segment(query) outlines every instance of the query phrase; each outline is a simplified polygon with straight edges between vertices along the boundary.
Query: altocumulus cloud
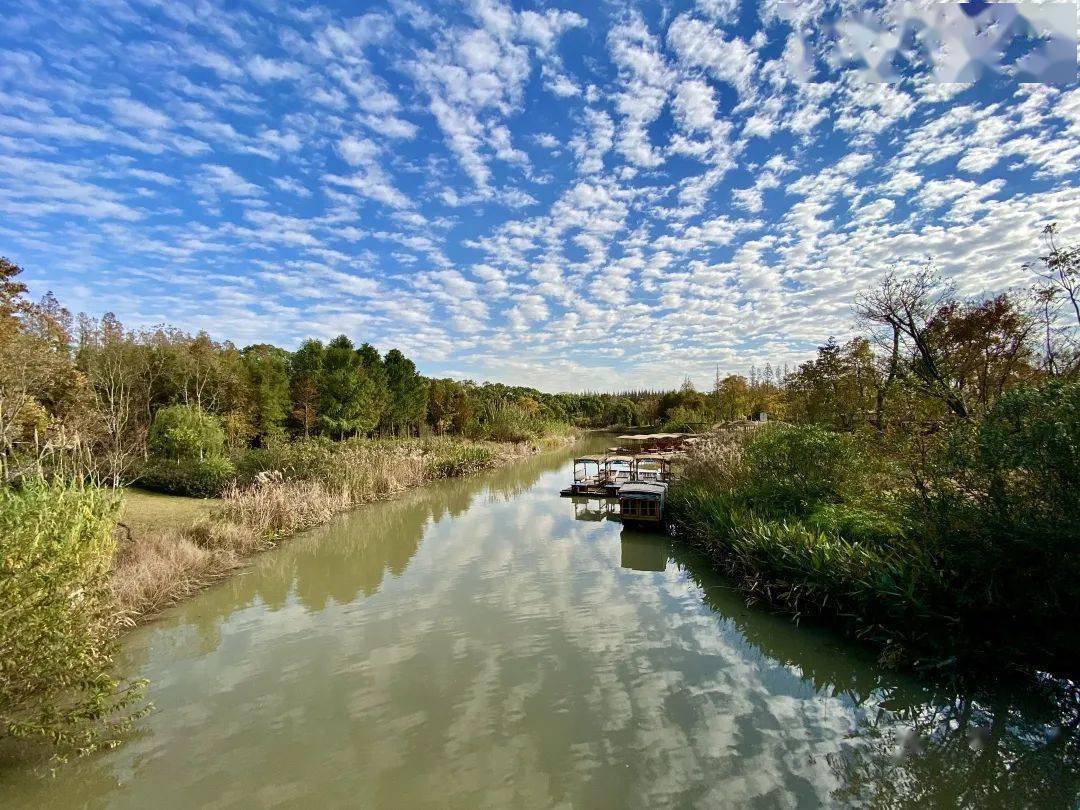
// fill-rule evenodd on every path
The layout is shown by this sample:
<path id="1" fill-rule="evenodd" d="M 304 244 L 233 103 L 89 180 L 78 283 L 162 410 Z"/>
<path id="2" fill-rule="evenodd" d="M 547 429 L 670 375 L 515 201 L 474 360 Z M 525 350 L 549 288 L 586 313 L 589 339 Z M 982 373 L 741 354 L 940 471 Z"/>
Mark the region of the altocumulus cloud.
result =
<path id="1" fill-rule="evenodd" d="M 146 0 L 57 10 L 39 0 L 0 2 L 0 252 L 23 265 L 35 292 L 54 290 L 71 308 L 114 312 L 136 325 L 169 322 L 239 342 L 270 340 L 285 345 L 342 332 L 411 354 L 428 375 L 453 373 L 559 389 L 673 385 L 688 374 L 704 385 L 714 369 L 743 372 L 752 363 L 796 363 L 827 337 L 849 331 L 851 298 L 893 266 L 911 268 L 930 255 L 965 294 L 980 295 L 1022 285 L 1043 224 L 1060 219 L 1067 238 L 1079 238 L 1080 98 L 1076 73 L 1075 3 L 938 8 L 833 0 L 803 3 L 684 0 L 614 4 L 465 0 L 432 8 L 400 0 L 375 1 L 360 14 L 348 3 L 203 3 L 198 12 Z M 898 37 L 911 26 L 927 31 L 925 54 L 906 50 Z"/>

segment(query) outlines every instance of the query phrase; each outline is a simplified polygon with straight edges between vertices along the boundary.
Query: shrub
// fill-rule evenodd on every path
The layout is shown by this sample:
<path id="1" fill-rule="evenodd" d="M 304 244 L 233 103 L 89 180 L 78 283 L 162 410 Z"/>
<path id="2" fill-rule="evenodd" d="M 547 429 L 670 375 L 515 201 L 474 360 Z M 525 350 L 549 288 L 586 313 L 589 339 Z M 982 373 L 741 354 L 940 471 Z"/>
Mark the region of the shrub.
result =
<path id="1" fill-rule="evenodd" d="M 225 435 L 218 418 L 196 407 L 187 405 L 173 405 L 161 409 L 156 413 L 149 432 L 149 448 L 154 455 L 176 461 L 224 456 Z"/>
<path id="2" fill-rule="evenodd" d="M 569 430 L 569 425 L 565 422 L 544 415 L 540 412 L 528 412 L 522 408 L 510 405 L 495 409 L 482 423 L 478 423 L 470 433 L 472 438 L 501 442 L 516 443 L 534 441 L 548 436 L 565 435 Z"/>
<path id="3" fill-rule="evenodd" d="M 113 536 L 117 502 L 97 489 L 32 482 L 20 490 L 0 489 L 0 736 L 48 740 L 61 755 L 71 752 L 82 753 L 118 744 L 120 735 L 139 712 L 134 709 L 141 699 L 143 683 L 119 680 L 110 673 L 123 620 L 113 609 L 107 578 L 115 546 Z"/>
<path id="4" fill-rule="evenodd" d="M 1002 397 L 986 416 L 978 431 L 978 467 L 988 478 L 987 495 L 995 511 L 1007 519 L 1037 522 L 1039 531 L 1058 533 L 1063 527 L 1076 540 L 1077 520 L 1080 516 L 1080 420 L 1080 382 L 1064 383 L 1055 381 L 1042 386 L 1016 389 Z"/>
<path id="5" fill-rule="evenodd" d="M 153 459 L 142 466 L 139 483 L 144 488 L 170 494 L 198 497 L 217 497 L 234 478 L 237 471 L 231 461 L 223 456 L 212 456 L 201 460 L 189 458 L 178 461 L 162 459 Z"/>
<path id="6" fill-rule="evenodd" d="M 662 430 L 666 432 L 694 432 L 702 430 L 712 423 L 711 415 L 703 409 L 678 406 L 672 409 L 663 423 Z"/>
<path id="7" fill-rule="evenodd" d="M 1003 396 L 980 420 L 963 420 L 919 437 L 912 450 L 900 454 L 895 447 L 814 427 L 769 427 L 743 443 L 706 443 L 682 465 L 682 478 L 669 492 L 669 510 L 680 532 L 710 552 L 754 593 L 795 612 L 828 613 L 876 639 L 974 661 L 992 657 L 1073 671 L 1080 663 L 1080 498 L 1080 384 L 1054 381 L 1038 387 L 1017 388 Z"/>
<path id="8" fill-rule="evenodd" d="M 1040 386 L 1014 389 L 999 400 L 980 423 L 956 425 L 921 471 L 925 496 L 913 500 L 914 519 L 954 579 L 949 591 L 950 608 L 975 632 L 1016 650 L 1022 647 L 1039 655 L 1072 656 L 1080 641 L 1080 498 L 1080 384 L 1054 381 Z"/>
<path id="9" fill-rule="evenodd" d="M 476 473 L 494 466 L 494 452 L 486 447 L 474 445 L 452 445 L 441 451 L 434 454 L 427 460 L 425 473 L 428 478 L 433 479 L 464 476 Z"/>
<path id="10" fill-rule="evenodd" d="M 806 523 L 818 531 L 842 537 L 851 541 L 870 545 L 885 546 L 905 535 L 905 530 L 897 515 L 886 512 L 843 503 L 827 503 L 820 506 L 807 518 Z"/>
<path id="11" fill-rule="evenodd" d="M 807 516 L 823 504 L 858 501 L 865 497 L 874 483 L 873 479 L 878 467 L 860 440 L 849 434 L 842 434 L 817 426 L 771 426 L 761 430 L 746 445 L 742 491 L 755 510 L 777 515 Z"/>

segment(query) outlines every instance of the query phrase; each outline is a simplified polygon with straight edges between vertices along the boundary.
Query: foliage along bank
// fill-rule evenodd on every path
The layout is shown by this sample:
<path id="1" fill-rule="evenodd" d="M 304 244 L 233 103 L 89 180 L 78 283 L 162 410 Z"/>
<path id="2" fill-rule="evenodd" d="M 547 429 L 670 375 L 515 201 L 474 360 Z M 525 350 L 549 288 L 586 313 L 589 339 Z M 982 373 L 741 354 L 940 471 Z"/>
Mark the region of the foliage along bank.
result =
<path id="1" fill-rule="evenodd" d="M 844 345 L 828 342 L 813 360 L 768 386 L 774 412 L 786 415 L 788 423 L 720 435 L 691 455 L 668 501 L 678 530 L 734 575 L 751 595 L 800 616 L 826 616 L 886 648 L 886 654 L 933 667 L 1018 665 L 1075 675 L 1080 669 L 1080 391 L 1080 311 L 1072 294 L 1080 277 L 1080 251 L 1055 248 L 1044 260 L 1045 276 L 1062 284 L 1037 288 L 1033 300 L 1011 293 L 984 300 L 962 301 L 926 272 L 902 280 L 891 276 L 859 300 L 857 313 L 868 332 Z M 1039 305 L 1056 288 L 1059 308 L 1051 319 Z"/>

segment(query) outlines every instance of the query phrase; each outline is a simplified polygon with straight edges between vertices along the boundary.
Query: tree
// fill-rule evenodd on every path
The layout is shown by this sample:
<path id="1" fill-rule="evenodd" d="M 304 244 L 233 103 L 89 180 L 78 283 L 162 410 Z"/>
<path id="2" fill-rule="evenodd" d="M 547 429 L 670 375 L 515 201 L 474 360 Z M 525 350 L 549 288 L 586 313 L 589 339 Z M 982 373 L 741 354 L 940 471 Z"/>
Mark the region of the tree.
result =
<path id="1" fill-rule="evenodd" d="M 155 455 L 175 462 L 201 460 L 224 456 L 225 436 L 219 420 L 196 406 L 186 405 L 175 405 L 163 408 L 157 412 L 149 434 L 149 447 Z"/>
<path id="2" fill-rule="evenodd" d="M 362 409 L 364 422 L 368 426 L 361 432 L 369 433 L 378 426 L 390 401 L 390 392 L 386 367 L 377 350 L 370 344 L 364 343 L 357 350 L 364 378 Z"/>
<path id="3" fill-rule="evenodd" d="M 804 364 L 788 378 L 785 391 L 790 416 L 800 421 L 826 425 L 842 430 L 851 430 L 863 420 L 865 414 L 872 410 L 876 390 L 874 359 L 868 340 L 856 338 L 841 347 L 831 337 L 826 344 L 818 348 L 817 358 Z"/>
<path id="4" fill-rule="evenodd" d="M 428 395 L 427 420 L 434 433 L 442 435 L 452 428 L 454 414 L 454 398 L 460 384 L 448 379 L 433 379 L 428 382 Z"/>
<path id="5" fill-rule="evenodd" d="M 342 334 L 328 344 L 323 354 L 319 386 L 319 423 L 326 432 L 339 438 L 357 434 L 368 434 L 377 426 L 388 398 L 385 370 L 378 353 L 366 343 L 357 350 L 349 338 Z"/>
<path id="6" fill-rule="evenodd" d="M 967 410 L 983 413 L 1010 388 L 1031 378 L 1033 373 L 1031 339 L 1035 323 L 1008 295 L 1002 294 L 992 299 L 971 303 L 949 301 L 942 305 L 926 324 L 924 339 L 935 356 L 937 370 L 950 390 L 963 401 Z M 913 364 L 916 375 L 922 380 L 928 376 L 923 367 L 924 360 L 920 355 Z"/>
<path id="7" fill-rule="evenodd" d="M 939 347 L 934 345 L 928 331 L 928 323 L 935 313 L 950 301 L 950 291 L 941 288 L 931 266 L 928 262 L 918 272 L 906 278 L 900 278 L 891 270 L 877 288 L 860 296 L 856 308 L 859 317 L 868 324 L 888 328 L 887 341 L 893 348 L 886 380 L 887 384 L 894 382 L 900 372 L 901 354 L 906 354 L 907 366 L 922 383 L 925 393 L 940 400 L 954 415 L 962 419 L 968 419 L 969 409 L 962 394 L 954 389 L 942 368 Z M 881 389 L 879 411 L 883 408 L 885 389 Z"/>
<path id="8" fill-rule="evenodd" d="M 1040 274 L 1048 284 L 1059 290 L 1070 309 L 1078 327 L 1080 327 L 1080 245 L 1060 246 L 1055 239 L 1058 231 L 1056 223 L 1050 223 L 1043 231 L 1047 238 L 1049 253 L 1041 258 L 1044 269 Z"/>
<path id="9" fill-rule="evenodd" d="M 71 317 L 49 294 L 37 305 L 25 299 L 26 287 L 15 279 L 22 269 L 5 259 L 0 258 L 0 479 L 9 480 L 39 466 L 45 457 L 58 453 L 70 454 L 79 444 L 78 424 L 87 396 L 85 381 L 76 368 L 71 355 Z"/>
<path id="10" fill-rule="evenodd" d="M 319 384 L 324 352 L 323 344 L 316 340 L 309 340 L 304 342 L 292 356 L 290 366 L 291 415 L 294 423 L 307 439 L 317 427 L 320 399 Z"/>
<path id="11" fill-rule="evenodd" d="M 453 431 L 457 436 L 466 435 L 470 425 L 473 421 L 475 413 L 473 401 L 468 389 L 464 386 L 458 386 L 453 395 L 451 426 Z"/>
<path id="12" fill-rule="evenodd" d="M 714 392 L 715 406 L 719 419 L 731 421 L 745 419 L 750 415 L 751 399 L 751 392 L 749 384 L 746 378 L 740 375 L 730 375 L 717 382 Z"/>
<path id="13" fill-rule="evenodd" d="M 289 413 L 290 398 L 289 379 L 289 354 L 285 350 L 266 344 L 260 344 L 246 347 L 242 353 L 248 411 L 255 436 L 265 443 L 269 439 L 283 437 L 283 423 Z"/>
<path id="14" fill-rule="evenodd" d="M 414 426 L 418 427 L 424 420 L 427 407 L 428 387 L 425 381 L 417 372 L 414 363 L 396 349 L 391 349 L 385 356 L 384 363 L 389 393 L 389 400 L 383 416 L 383 421 L 395 435 L 402 430 L 408 433 Z"/>
<path id="15" fill-rule="evenodd" d="M 146 394 L 139 384 L 140 362 L 138 348 L 125 333 L 123 326 L 113 313 L 106 313 L 99 322 L 80 315 L 80 333 L 77 363 L 87 380 L 94 397 L 96 414 L 101 426 L 98 455 L 104 457 L 106 476 L 113 487 L 120 486 L 133 461 L 142 453 L 146 427 L 141 421 L 147 410 L 140 397 Z"/>
<path id="16" fill-rule="evenodd" d="M 1057 223 L 1051 223 L 1043 230 L 1048 246 L 1048 253 L 1040 257 L 1041 265 L 1031 266 L 1038 278 L 1033 290 L 1040 318 L 1045 366 L 1051 376 L 1074 373 L 1080 365 L 1080 268 L 1080 245 L 1062 246 L 1057 241 Z"/>

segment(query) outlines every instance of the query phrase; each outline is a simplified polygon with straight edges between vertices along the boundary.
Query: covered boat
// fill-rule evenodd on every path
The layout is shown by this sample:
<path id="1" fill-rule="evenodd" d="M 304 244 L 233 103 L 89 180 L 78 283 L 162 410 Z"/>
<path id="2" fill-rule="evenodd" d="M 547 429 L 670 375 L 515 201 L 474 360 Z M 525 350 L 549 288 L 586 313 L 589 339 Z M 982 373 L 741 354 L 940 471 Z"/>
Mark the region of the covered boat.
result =
<path id="1" fill-rule="evenodd" d="M 620 518 L 624 525 L 648 527 L 661 527 L 665 520 L 665 502 L 667 485 L 659 482 L 632 482 L 621 485 L 618 492 Z"/>
<path id="2" fill-rule="evenodd" d="M 590 456 L 575 459 L 572 485 L 560 492 L 563 496 L 584 495 L 606 495 L 606 475 L 605 458 Z"/>

